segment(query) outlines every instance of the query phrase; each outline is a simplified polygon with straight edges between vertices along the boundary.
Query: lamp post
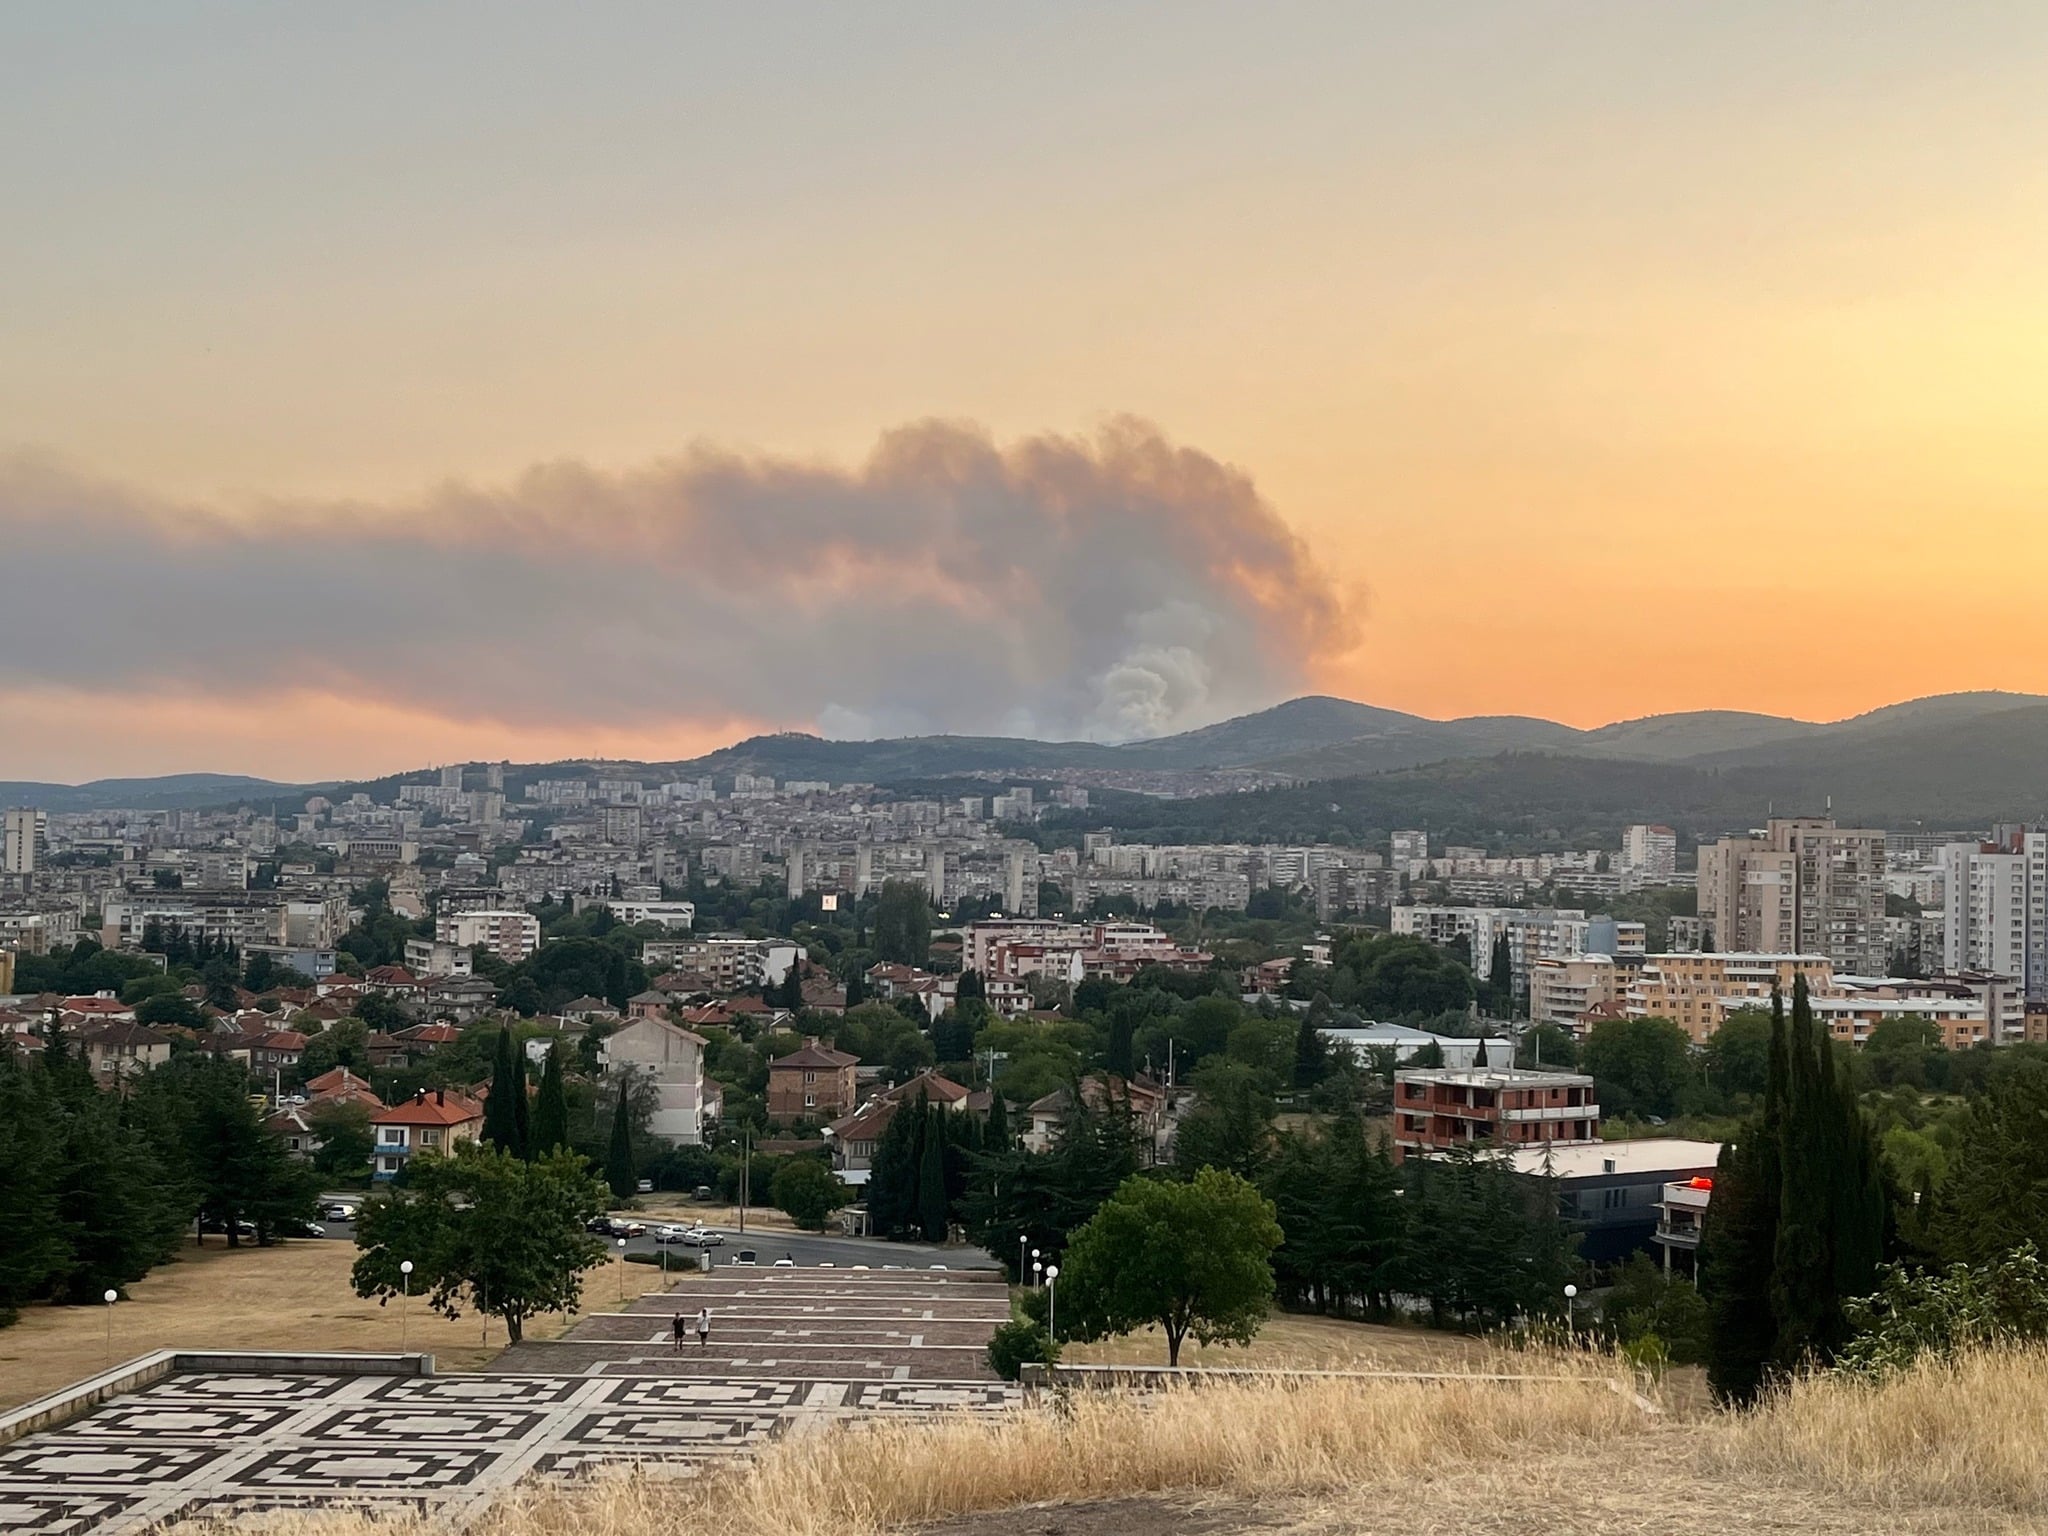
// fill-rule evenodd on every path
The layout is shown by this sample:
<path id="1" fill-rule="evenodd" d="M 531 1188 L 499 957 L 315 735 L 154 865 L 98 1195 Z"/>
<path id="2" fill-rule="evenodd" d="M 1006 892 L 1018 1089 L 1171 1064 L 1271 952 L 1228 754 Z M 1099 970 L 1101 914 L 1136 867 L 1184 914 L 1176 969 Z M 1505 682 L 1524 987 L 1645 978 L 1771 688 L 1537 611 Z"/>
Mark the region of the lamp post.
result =
<path id="1" fill-rule="evenodd" d="M 1022 1285 L 1028 1262 L 1027 1254 L 1028 1244 L 1028 1236 L 1020 1234 L 1020 1253 L 1018 1279 L 1018 1283 Z"/>
<path id="2" fill-rule="evenodd" d="M 624 1300 L 624 1273 L 625 1253 L 627 1246 L 627 1239 L 622 1237 L 616 1240 L 616 1246 L 618 1254 L 618 1298 L 622 1307 Z"/>
<path id="3" fill-rule="evenodd" d="M 1033 1277 L 1033 1288 L 1036 1289 L 1039 1283 L 1038 1277 L 1043 1267 L 1041 1261 L 1041 1250 L 1035 1247 L 1031 1251 Z"/>
<path id="4" fill-rule="evenodd" d="M 106 1338 L 103 1365 L 111 1367 L 112 1342 L 111 1337 L 113 1307 L 118 1297 L 118 1292 L 110 1287 L 102 1294 L 106 1309 Z"/>
<path id="5" fill-rule="evenodd" d="M 1060 1271 L 1057 1264 L 1048 1268 L 1046 1272 L 1048 1303 L 1048 1336 L 1056 1343 L 1057 1338 L 1056 1327 L 1056 1281 Z"/>
<path id="6" fill-rule="evenodd" d="M 407 1338 L 410 1275 L 414 1272 L 414 1263 L 410 1260 L 401 1261 L 400 1269 L 402 1278 L 401 1313 L 401 1353 L 406 1352 Z"/>
<path id="7" fill-rule="evenodd" d="M 1578 1288 L 1575 1284 L 1567 1283 L 1563 1290 L 1566 1306 L 1566 1316 L 1568 1335 L 1573 1342 L 1576 1338 L 1575 1313 L 1575 1299 L 1578 1293 Z"/>

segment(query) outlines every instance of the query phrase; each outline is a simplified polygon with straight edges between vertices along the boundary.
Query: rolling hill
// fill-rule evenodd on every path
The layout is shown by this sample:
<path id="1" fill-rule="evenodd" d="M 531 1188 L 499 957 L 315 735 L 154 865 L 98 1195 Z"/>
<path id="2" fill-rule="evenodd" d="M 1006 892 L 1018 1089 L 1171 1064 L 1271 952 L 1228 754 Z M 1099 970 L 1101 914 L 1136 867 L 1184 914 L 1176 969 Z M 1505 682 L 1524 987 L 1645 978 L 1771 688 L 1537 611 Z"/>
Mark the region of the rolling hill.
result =
<path id="1" fill-rule="evenodd" d="M 536 777 L 625 772 L 649 779 L 766 773 L 777 778 L 905 784 L 976 774 L 1045 779 L 1072 772 L 1145 775 L 1243 770 L 1313 784 L 1374 785 L 1376 799 L 1417 806 L 1464 792 L 1505 816 L 1521 785 L 1528 817 L 1569 809 L 1670 821 L 1754 820 L 1770 805 L 1816 809 L 1832 800 L 1838 814 L 1884 823 L 1969 828 L 1995 821 L 2048 818 L 2048 697 L 1983 691 L 1913 700 L 1828 724 L 1725 710 L 1651 716 L 1586 730 L 1524 716 L 1437 719 L 1316 695 L 1177 735 L 1122 744 L 947 735 L 847 742 L 794 732 L 752 737 L 694 760 L 660 763 L 574 762 L 513 768 L 514 783 Z M 102 780 L 80 786 L 0 782 L 0 804 L 37 804 L 51 810 L 162 809 L 290 797 L 314 789 L 231 775 L 186 774 L 157 779 Z M 380 799 L 420 771 L 361 786 Z"/>

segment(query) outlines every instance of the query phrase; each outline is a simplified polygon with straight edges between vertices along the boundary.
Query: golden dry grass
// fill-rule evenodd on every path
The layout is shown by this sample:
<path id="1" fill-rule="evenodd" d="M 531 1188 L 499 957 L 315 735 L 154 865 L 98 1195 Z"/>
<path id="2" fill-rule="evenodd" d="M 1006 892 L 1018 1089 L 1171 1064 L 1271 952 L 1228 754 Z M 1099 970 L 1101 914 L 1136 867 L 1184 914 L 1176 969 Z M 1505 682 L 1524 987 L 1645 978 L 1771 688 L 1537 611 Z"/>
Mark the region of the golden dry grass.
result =
<path id="1" fill-rule="evenodd" d="M 865 1536 L 919 1528 L 931 1536 L 1188 1536 L 1251 1530 L 1342 1536 L 1722 1536 L 1723 1532 L 2007 1536 L 2048 1530 L 2048 1474 L 2038 1450 L 2048 1425 L 2048 1351 L 2021 1351 L 1925 1368 L 1877 1387 L 1823 1378 L 1801 1383 L 1755 1412 L 1690 1422 L 1644 1413 L 1600 1380 L 1609 1362 L 1579 1355 L 1581 1379 L 1527 1383 L 1358 1381 L 1237 1382 L 1151 1394 L 1078 1394 L 1065 1409 L 1028 1409 L 1002 1418 L 955 1416 L 925 1424 L 871 1421 L 788 1438 L 690 1483 L 627 1474 L 578 1485 L 528 1488 L 487 1513 L 478 1527 L 486 1536 L 690 1536 L 707 1527 L 728 1536 Z M 263 1518 L 262 1530 L 334 1536 L 411 1536 L 423 1523 L 284 1513 Z"/>
<path id="2" fill-rule="evenodd" d="M 495 1536 L 689 1536 L 708 1528 L 727 1536 L 866 1536 L 942 1519 L 1038 1504 L 1187 1491 L 1250 1499 L 1349 1489 L 1363 1477 L 1386 1479 L 1438 1467 L 1591 1448 L 1646 1433 L 1656 1422 L 1591 1372 L 1580 1379 L 1524 1384 L 1320 1380 L 1297 1384 L 1249 1382 L 1148 1394 L 1079 1394 L 1061 1412 L 1045 1406 L 1002 1416 L 956 1414 L 925 1423 L 869 1422 L 773 1441 L 754 1459 L 686 1484 L 634 1476 L 605 1478 L 586 1485 L 528 1490 L 495 1508 L 477 1528 Z M 363 1534 L 418 1526 L 341 1515 L 323 1518 L 279 1515 L 263 1528 Z"/>
<path id="3" fill-rule="evenodd" d="M 1972 1353 L 1952 1362 L 1932 1360 L 1878 1384 L 1834 1375 L 1799 1380 L 1748 1416 L 1728 1416 L 1706 1451 L 1709 1469 L 1800 1483 L 1844 1493 L 1881 1487 L 1898 1499 L 1987 1506 L 2048 1519 L 2048 1350 L 2037 1346 Z"/>
<path id="4" fill-rule="evenodd" d="M 106 1309 L 35 1306 L 23 1310 L 19 1323 L 0 1331 L 0 1409 L 17 1405 L 95 1374 L 112 1364 L 159 1348 L 394 1351 L 400 1347 L 399 1306 L 356 1298 L 348 1281 L 356 1247 L 339 1239 L 297 1241 L 274 1247 L 228 1249 L 219 1238 L 202 1247 L 192 1246 L 130 1288 L 130 1298 L 113 1307 L 111 1352 Z M 452 1323 L 431 1313 L 415 1297 L 406 1320 L 406 1347 L 431 1352 L 442 1370 L 475 1369 L 505 1347 L 503 1324 L 467 1315 Z M 609 1263 L 585 1281 L 585 1303 L 591 1311 L 616 1308 L 621 1266 Z M 623 1274 L 626 1295 L 663 1288 L 659 1271 L 633 1264 Z M 568 1324 L 554 1314 L 528 1323 L 528 1337 L 553 1338 Z"/>
<path id="5" fill-rule="evenodd" d="M 1495 1370 L 1500 1352 L 1481 1338 L 1418 1328 L 1387 1326 L 1302 1315 L 1277 1314 L 1269 1318 L 1251 1344 L 1204 1346 L 1191 1339 L 1183 1343 L 1181 1365 L 1207 1368 L 1376 1369 L 1426 1371 Z M 1066 1363 L 1165 1365 L 1168 1357 L 1164 1335 L 1155 1327 L 1086 1344 L 1065 1343 L 1061 1358 Z"/>

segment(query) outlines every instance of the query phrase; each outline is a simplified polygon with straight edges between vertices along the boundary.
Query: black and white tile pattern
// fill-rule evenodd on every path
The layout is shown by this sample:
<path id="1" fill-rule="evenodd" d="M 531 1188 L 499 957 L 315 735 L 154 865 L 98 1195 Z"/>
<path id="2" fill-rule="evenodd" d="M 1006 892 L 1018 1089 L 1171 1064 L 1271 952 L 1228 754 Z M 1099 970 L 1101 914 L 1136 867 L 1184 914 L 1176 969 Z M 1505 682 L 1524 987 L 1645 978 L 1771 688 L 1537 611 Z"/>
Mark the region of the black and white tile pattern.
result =
<path id="1" fill-rule="evenodd" d="M 957 1411 L 1009 1411 L 1017 1401 L 1013 1387 L 989 1381 L 833 1379 L 724 1365 L 719 1375 L 674 1376 L 674 1363 L 621 1339 L 586 1361 L 567 1347 L 561 1372 L 439 1377 L 284 1375 L 180 1375 L 115 1400 L 55 1430 L 0 1447 L 0 1536 L 81 1536 L 90 1530 L 129 1536 L 177 1519 L 237 1520 L 272 1510 L 357 1505 L 383 1511 L 421 1510 L 462 1520 L 523 1478 L 575 1478 L 625 1464 L 659 1475 L 687 1477 L 782 1434 L 844 1418 Z M 832 1310 L 859 1315 L 872 1301 L 851 1286 L 845 1296 L 815 1296 L 820 1336 L 833 1335 Z M 934 1363 L 915 1375 L 942 1376 L 948 1354 L 905 1355 Z M 842 1329 L 870 1326 L 848 1315 Z"/>

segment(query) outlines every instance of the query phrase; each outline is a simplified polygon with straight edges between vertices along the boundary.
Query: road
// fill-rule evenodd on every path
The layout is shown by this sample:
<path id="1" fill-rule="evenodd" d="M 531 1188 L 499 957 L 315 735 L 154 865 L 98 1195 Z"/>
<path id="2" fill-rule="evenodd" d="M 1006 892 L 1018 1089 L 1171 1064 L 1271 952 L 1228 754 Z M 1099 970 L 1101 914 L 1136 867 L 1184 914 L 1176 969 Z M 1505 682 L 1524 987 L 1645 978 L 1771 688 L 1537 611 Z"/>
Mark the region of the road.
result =
<path id="1" fill-rule="evenodd" d="M 792 1233 L 780 1230 L 742 1232 L 730 1224 L 708 1223 L 709 1230 L 722 1234 L 726 1242 L 710 1249 L 714 1269 L 732 1264 L 742 1250 L 752 1250 L 759 1265 L 770 1266 L 787 1254 L 801 1268 L 821 1265 L 918 1268 L 941 1265 L 956 1269 L 993 1269 L 997 1262 L 983 1250 L 968 1247 L 946 1248 L 917 1243 L 892 1243 L 880 1239 Z M 666 1244 L 670 1267 L 695 1266 L 698 1249 Z M 664 1248 L 645 1236 L 627 1240 L 627 1253 L 660 1254 Z M 353 1240 L 353 1223 L 322 1222 L 330 1238 Z M 361 1204 L 362 1194 L 322 1196 Z M 619 1251 L 615 1238 L 605 1240 L 613 1263 Z M 649 1231 L 660 1222 L 648 1221 Z"/>

